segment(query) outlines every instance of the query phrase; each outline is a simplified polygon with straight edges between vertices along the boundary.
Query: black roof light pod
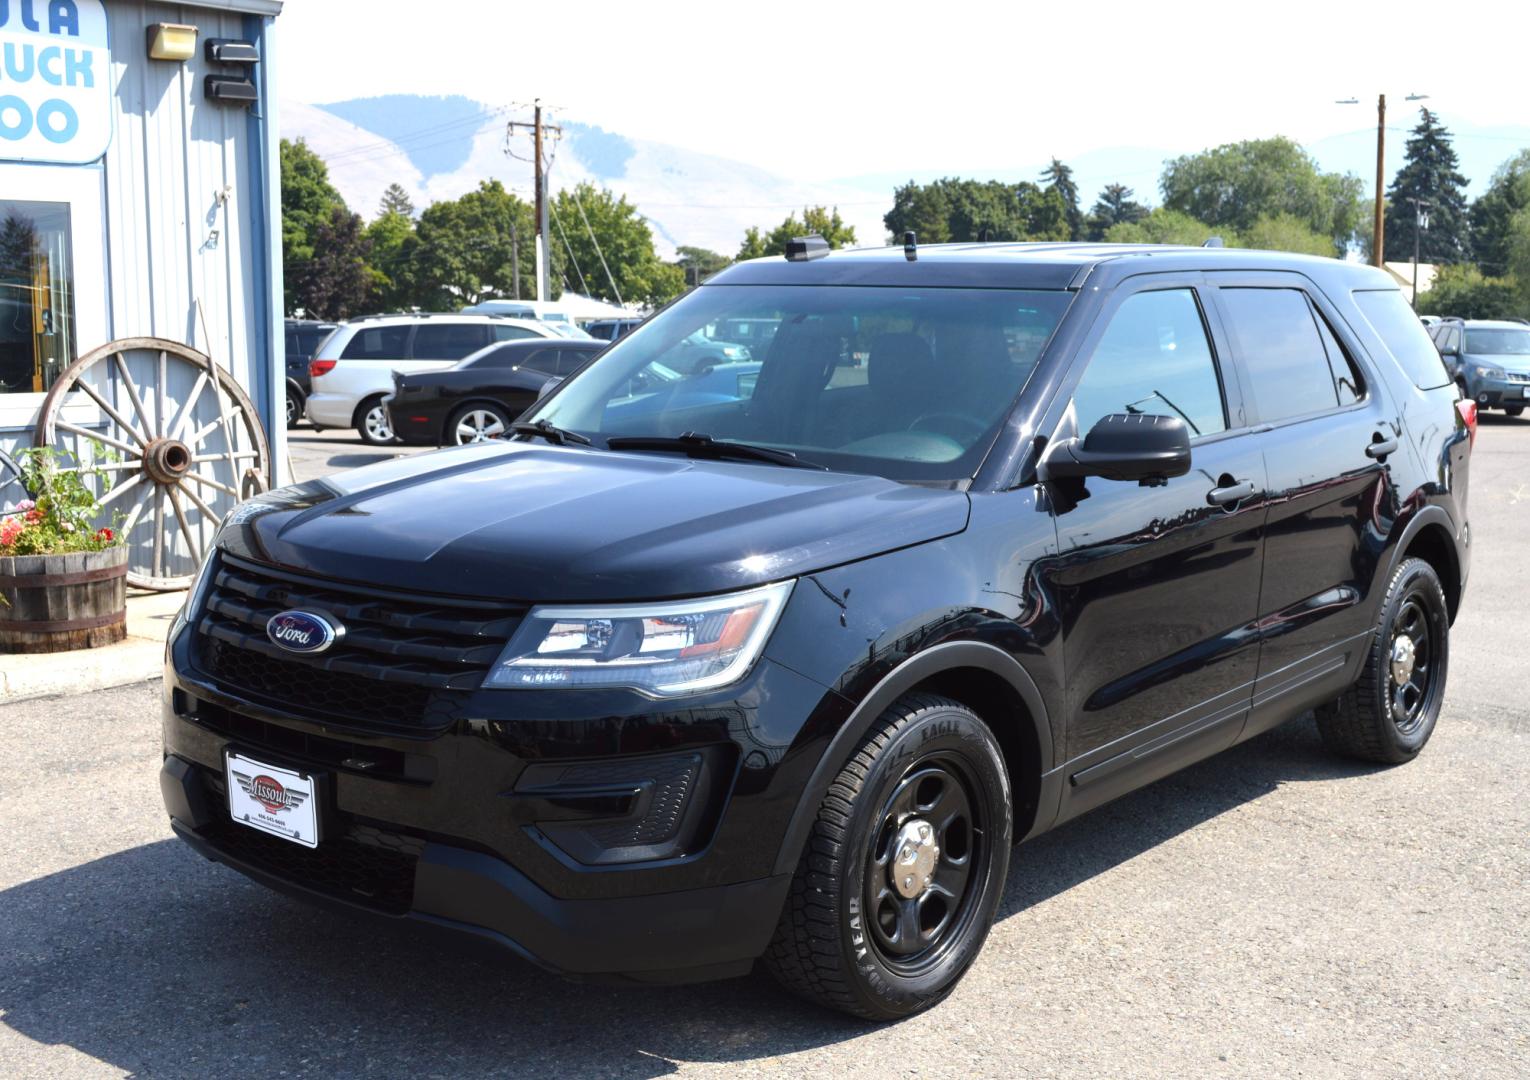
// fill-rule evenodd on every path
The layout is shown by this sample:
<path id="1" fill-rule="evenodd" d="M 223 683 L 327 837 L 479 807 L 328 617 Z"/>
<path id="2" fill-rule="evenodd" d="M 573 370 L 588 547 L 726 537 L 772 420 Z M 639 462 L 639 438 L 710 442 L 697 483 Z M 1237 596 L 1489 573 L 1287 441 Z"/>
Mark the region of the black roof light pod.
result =
<path id="1" fill-rule="evenodd" d="M 788 261 L 801 262 L 823 257 L 829 254 L 830 248 L 826 239 L 817 233 L 804 237 L 793 238 L 787 242 L 785 249 L 785 257 Z"/>

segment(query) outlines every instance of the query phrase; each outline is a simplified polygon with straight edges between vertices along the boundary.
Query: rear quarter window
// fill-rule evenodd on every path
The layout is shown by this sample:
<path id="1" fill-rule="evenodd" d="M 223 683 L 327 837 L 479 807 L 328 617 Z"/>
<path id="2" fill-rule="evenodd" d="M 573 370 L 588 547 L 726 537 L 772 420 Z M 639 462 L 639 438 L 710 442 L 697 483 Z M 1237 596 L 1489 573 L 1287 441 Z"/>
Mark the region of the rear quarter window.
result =
<path id="1" fill-rule="evenodd" d="M 1419 389 L 1428 390 L 1450 385 L 1453 381 L 1438 351 L 1406 300 L 1398 290 L 1360 290 L 1352 293 L 1356 305 L 1397 365 Z"/>

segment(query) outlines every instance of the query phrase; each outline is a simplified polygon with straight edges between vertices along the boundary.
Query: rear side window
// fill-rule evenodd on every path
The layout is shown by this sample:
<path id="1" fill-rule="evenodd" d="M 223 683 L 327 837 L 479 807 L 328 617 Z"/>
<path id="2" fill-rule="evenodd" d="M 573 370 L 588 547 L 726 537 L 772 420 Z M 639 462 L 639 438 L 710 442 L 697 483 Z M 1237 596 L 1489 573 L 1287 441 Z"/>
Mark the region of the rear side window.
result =
<path id="1" fill-rule="evenodd" d="M 346 344 L 340 358 L 345 359 L 400 359 L 404 357 L 410 327 L 406 325 L 367 327 L 358 330 Z"/>
<path id="2" fill-rule="evenodd" d="M 522 327 L 497 323 L 493 328 L 495 341 L 506 341 L 528 339 L 539 336 L 532 331 Z"/>
<path id="3" fill-rule="evenodd" d="M 486 325 L 469 323 L 445 323 L 441 324 L 424 324 L 417 329 L 413 347 L 413 358 L 423 360 L 461 360 L 489 343 L 488 329 Z"/>
<path id="4" fill-rule="evenodd" d="M 1363 290 L 1352 293 L 1357 306 L 1396 363 L 1419 389 L 1432 389 L 1450 385 L 1452 380 L 1440 356 L 1401 292 L 1396 290 Z"/>
<path id="5" fill-rule="evenodd" d="M 545 348 L 531 352 L 529 356 L 522 352 L 523 359 L 518 362 L 520 367 L 543 374 L 552 375 L 558 372 L 558 363 L 559 351 L 555 348 Z"/>
<path id="6" fill-rule="evenodd" d="M 1261 422 L 1275 422 L 1330 410 L 1339 404 L 1335 373 L 1306 296 L 1301 290 L 1274 288 L 1222 288 L 1220 296 L 1247 372 Z"/>
<path id="7" fill-rule="evenodd" d="M 1206 435 L 1225 430 L 1226 420 L 1220 381 L 1197 300 L 1188 288 L 1138 293 L 1126 299 L 1112 317 L 1073 395 L 1078 431 L 1085 434 L 1104 415 L 1124 413 L 1177 416 L 1187 421 L 1193 435 Z"/>

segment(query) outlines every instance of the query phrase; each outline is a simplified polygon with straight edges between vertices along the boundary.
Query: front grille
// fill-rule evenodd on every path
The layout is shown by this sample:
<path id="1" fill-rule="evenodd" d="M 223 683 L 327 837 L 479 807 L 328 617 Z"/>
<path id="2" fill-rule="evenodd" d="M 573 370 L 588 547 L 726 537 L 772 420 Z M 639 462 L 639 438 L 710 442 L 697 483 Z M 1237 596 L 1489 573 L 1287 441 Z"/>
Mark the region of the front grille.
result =
<path id="1" fill-rule="evenodd" d="M 393 729 L 441 728 L 452 722 L 460 695 L 479 686 L 526 611 L 524 607 L 497 602 L 420 596 L 320 581 L 222 555 L 199 621 L 198 665 L 218 681 L 252 696 L 296 712 Z M 330 649 L 318 654 L 294 654 L 275 645 L 264 633 L 269 618 L 290 608 L 322 613 L 344 627 L 344 634 Z"/>
<path id="2" fill-rule="evenodd" d="M 274 876 L 312 890 L 392 914 L 406 913 L 412 906 L 416 867 L 424 841 L 357 824 L 346 836 L 322 840 L 317 848 L 310 849 L 241 825 L 228 818 L 220 818 L 200 831 L 205 839 L 230 857 Z"/>

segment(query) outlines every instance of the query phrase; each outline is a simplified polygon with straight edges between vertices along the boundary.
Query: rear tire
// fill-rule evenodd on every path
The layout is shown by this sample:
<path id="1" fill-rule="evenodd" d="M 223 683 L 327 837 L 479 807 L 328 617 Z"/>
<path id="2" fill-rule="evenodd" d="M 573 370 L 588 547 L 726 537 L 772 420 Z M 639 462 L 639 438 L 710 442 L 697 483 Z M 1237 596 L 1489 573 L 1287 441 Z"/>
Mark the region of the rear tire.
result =
<path id="1" fill-rule="evenodd" d="M 947 996 L 981 950 L 1003 891 L 1012 840 L 1010 787 L 1003 755 L 992 733 L 973 712 L 953 701 L 925 693 L 902 697 L 885 712 L 832 783 L 819 808 L 771 946 L 764 957 L 765 965 L 786 988 L 816 1003 L 871 1020 L 894 1020 L 928 1009 Z"/>
<path id="2" fill-rule="evenodd" d="M 510 434 L 512 419 L 504 409 L 488 403 L 476 403 L 462 407 L 452 414 L 445 427 L 443 445 L 466 445 L 491 439 L 502 439 Z"/>
<path id="3" fill-rule="evenodd" d="M 1449 655 L 1449 613 L 1442 586 L 1432 566 L 1421 558 L 1406 559 L 1392 575 L 1360 680 L 1337 700 L 1316 710 L 1317 724 L 1327 747 L 1346 756 L 1384 764 L 1400 764 L 1414 759 L 1429 740 L 1438 718 L 1445 690 Z"/>
<path id="4" fill-rule="evenodd" d="M 355 428 L 364 443 L 375 446 L 390 445 L 398 441 L 391 427 L 391 421 L 380 394 L 367 399 L 357 408 Z"/>
<path id="5" fill-rule="evenodd" d="M 285 426 L 290 429 L 296 427 L 302 418 L 305 404 L 303 397 L 288 388 L 285 401 Z"/>

